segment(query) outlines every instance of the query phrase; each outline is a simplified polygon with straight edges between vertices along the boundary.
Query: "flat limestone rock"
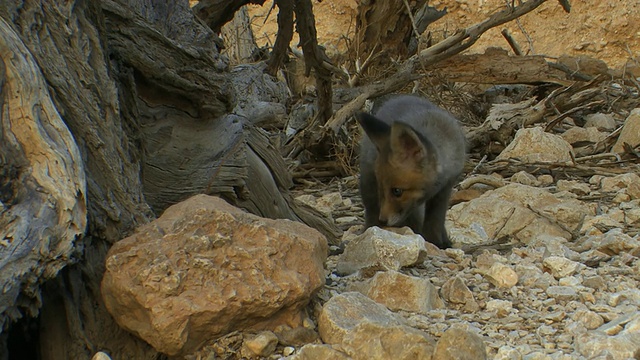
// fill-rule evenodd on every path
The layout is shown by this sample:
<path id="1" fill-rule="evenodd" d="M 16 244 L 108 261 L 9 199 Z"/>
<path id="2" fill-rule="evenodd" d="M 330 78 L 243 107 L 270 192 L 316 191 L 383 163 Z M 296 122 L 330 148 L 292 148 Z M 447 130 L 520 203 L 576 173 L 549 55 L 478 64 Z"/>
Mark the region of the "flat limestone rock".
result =
<path id="1" fill-rule="evenodd" d="M 453 206 L 448 213 L 448 227 L 453 243 L 480 244 L 507 236 L 512 236 L 523 242 L 528 243 L 543 235 L 557 236 L 568 239 L 572 236 L 566 229 L 574 229 L 580 225 L 582 220 L 586 217 L 595 215 L 592 210 L 581 201 L 574 199 L 559 199 L 546 190 L 517 183 L 513 183 L 486 193 L 476 199 Z"/>
<path id="2" fill-rule="evenodd" d="M 405 235 L 381 229 L 375 226 L 367 229 L 364 233 L 350 241 L 347 245 L 343 254 L 340 258 L 337 265 L 337 272 L 340 274 L 350 274 L 362 269 L 373 268 L 381 268 L 387 270 L 398 270 L 405 266 L 410 266 L 418 263 L 423 260 L 426 254 L 425 240 L 419 235 L 413 234 Z"/>
<path id="3" fill-rule="evenodd" d="M 444 307 L 444 303 L 439 296 L 436 288 L 428 279 L 405 275 L 396 271 L 391 270 L 383 272 L 377 272 L 374 277 L 359 285 L 357 290 L 378 303 L 383 304 L 393 311 L 401 310 L 425 314 L 434 309 L 439 309 Z"/>
<path id="4" fill-rule="evenodd" d="M 544 132 L 540 127 L 533 128 L 525 128 L 518 130 L 512 142 L 498 155 L 497 160 L 503 160 L 511 158 L 517 158 L 524 162 L 546 162 L 563 163 L 571 161 L 572 146 L 565 140 L 561 136 Z"/>
<path id="5" fill-rule="evenodd" d="M 355 360 L 384 359 L 430 359 L 433 352 L 435 341 L 422 332 L 406 325 L 404 319 L 392 312 L 382 305 L 357 292 L 347 292 L 335 296 L 325 303 L 318 319 L 318 327 L 323 342 L 339 348 Z"/>

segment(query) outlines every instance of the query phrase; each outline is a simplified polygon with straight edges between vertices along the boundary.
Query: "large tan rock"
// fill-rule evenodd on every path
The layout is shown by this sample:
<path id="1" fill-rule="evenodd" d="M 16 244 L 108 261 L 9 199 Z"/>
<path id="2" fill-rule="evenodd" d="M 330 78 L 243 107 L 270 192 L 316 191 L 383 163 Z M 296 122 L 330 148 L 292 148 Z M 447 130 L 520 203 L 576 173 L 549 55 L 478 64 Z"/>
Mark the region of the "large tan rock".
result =
<path id="1" fill-rule="evenodd" d="M 411 327 L 405 326 L 395 326 L 387 327 L 378 323 L 370 322 L 365 322 L 355 327 L 353 331 L 348 334 L 342 346 L 349 355 L 355 360 L 414 360 L 416 359 L 427 360 L 431 359 L 434 351 L 435 341 L 423 332 Z"/>
<path id="2" fill-rule="evenodd" d="M 560 135 L 563 139 L 574 146 L 581 143 L 596 143 L 602 141 L 606 138 L 607 134 L 601 132 L 595 127 L 581 127 L 575 126 L 568 129 L 567 131 Z"/>
<path id="3" fill-rule="evenodd" d="M 405 321 L 400 317 L 390 311 L 384 306 L 375 302 L 359 292 L 347 292 L 332 297 L 329 301 L 325 303 L 318 318 L 318 329 L 323 342 L 329 344 L 342 344 L 346 336 L 350 332 L 359 324 L 363 322 L 374 322 L 389 327 L 393 326 L 404 325 Z"/>
<path id="4" fill-rule="evenodd" d="M 595 215 L 593 210 L 580 201 L 573 199 L 560 199 L 544 189 L 513 183 L 482 195 L 478 198 L 471 201 L 453 206 L 448 213 L 449 222 L 448 227 L 452 241 L 456 243 L 480 244 L 507 236 L 512 236 L 527 244 L 538 237 L 545 235 L 557 236 L 570 239 L 571 235 L 566 229 L 574 229 L 579 226 L 584 218 L 591 215 Z"/>
<path id="5" fill-rule="evenodd" d="M 640 311 L 636 311 L 631 313 L 623 315 L 601 326 L 597 329 L 580 334 L 576 336 L 576 350 L 581 354 L 587 358 L 595 358 L 600 355 L 608 355 L 608 358 L 617 359 L 627 359 L 636 358 L 640 352 Z"/>
<path id="6" fill-rule="evenodd" d="M 198 195 L 167 209 L 159 219 L 138 229 L 136 234 L 115 244 L 108 253 L 102 287 L 103 297 L 107 308 L 119 325 L 142 338 L 159 351 L 172 356 L 189 354 L 210 340 L 236 330 L 253 330 L 272 329 L 283 324 L 293 327 L 301 326 L 304 308 L 315 291 L 324 284 L 323 264 L 327 254 L 327 240 L 317 231 L 297 222 L 265 219 L 244 212 L 215 197 Z"/>
<path id="7" fill-rule="evenodd" d="M 353 359 L 346 354 L 335 349 L 329 345 L 311 344 L 307 344 L 300 349 L 298 353 L 286 359 L 291 360 L 320 360 L 318 359 L 327 360 L 348 360 Z"/>
<path id="8" fill-rule="evenodd" d="M 604 192 L 614 192 L 622 193 L 628 195 L 630 199 L 640 199 L 640 176 L 634 173 L 630 172 L 628 173 L 619 175 L 611 177 L 606 177 L 601 180 L 601 190 Z"/>
<path id="9" fill-rule="evenodd" d="M 524 162 L 546 162 L 563 163 L 571 161 L 572 146 L 559 135 L 547 133 L 539 127 L 525 128 L 518 130 L 513 140 L 499 155 L 496 160 L 505 160 L 511 158 L 516 158 Z"/>
<path id="10" fill-rule="evenodd" d="M 456 275 L 455 277 L 451 278 L 444 283 L 441 289 L 443 298 L 450 304 L 460 304 L 464 305 L 463 310 L 466 312 L 474 312 L 479 310 L 480 308 L 472 292 L 465 283 L 463 279 Z"/>

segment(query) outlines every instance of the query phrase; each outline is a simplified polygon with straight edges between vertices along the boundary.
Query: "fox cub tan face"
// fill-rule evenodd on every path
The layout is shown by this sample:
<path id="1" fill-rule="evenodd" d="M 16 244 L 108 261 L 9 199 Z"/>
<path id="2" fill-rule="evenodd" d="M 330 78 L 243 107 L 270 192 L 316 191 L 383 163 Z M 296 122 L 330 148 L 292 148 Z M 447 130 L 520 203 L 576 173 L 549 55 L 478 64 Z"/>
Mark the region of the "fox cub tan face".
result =
<path id="1" fill-rule="evenodd" d="M 378 181 L 378 194 L 380 205 L 379 220 L 381 224 L 389 226 L 402 226 L 410 213 L 426 199 L 426 189 L 432 186 L 436 173 L 434 159 L 415 131 L 407 125 L 397 122 L 390 125 L 387 136 L 375 136 L 372 140 L 378 151 L 378 156 L 375 162 L 375 174 Z"/>
<path id="2" fill-rule="evenodd" d="M 365 226 L 390 226 L 397 227 L 408 226 L 416 233 L 421 235 L 428 241 L 442 248 L 446 248 L 451 246 L 445 227 L 445 217 L 451 192 L 463 168 L 465 159 L 465 141 L 464 134 L 457 121 L 453 116 L 426 100 L 415 96 L 400 95 L 384 102 L 374 115 L 360 113 L 355 116 L 367 135 L 362 138 L 360 157 L 360 191 L 365 211 Z"/>

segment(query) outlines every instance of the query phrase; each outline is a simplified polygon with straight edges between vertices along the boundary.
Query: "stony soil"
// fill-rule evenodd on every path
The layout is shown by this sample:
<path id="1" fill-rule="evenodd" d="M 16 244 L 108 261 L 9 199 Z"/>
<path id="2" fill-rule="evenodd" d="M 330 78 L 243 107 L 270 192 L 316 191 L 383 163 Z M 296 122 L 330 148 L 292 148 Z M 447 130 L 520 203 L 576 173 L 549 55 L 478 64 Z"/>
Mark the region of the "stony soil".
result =
<path id="1" fill-rule="evenodd" d="M 489 359 L 625 359 L 624 353 L 628 348 L 640 349 L 640 310 L 640 242 L 637 235 L 633 238 L 617 228 L 600 230 L 593 228 L 585 231 L 593 235 L 582 235 L 571 241 L 551 236 L 532 241 L 527 245 L 511 240 L 507 245 L 481 247 L 464 251 L 458 248 L 443 251 L 430 247 L 428 259 L 424 263 L 401 270 L 407 275 L 428 279 L 438 288 L 440 295 L 446 302 L 446 309 L 432 310 L 427 315 L 399 311 L 412 326 L 438 338 L 451 326 L 461 326 L 479 333 L 484 339 Z M 346 229 L 345 239 L 352 239 L 362 228 L 362 210 L 357 192 L 357 182 L 354 176 L 300 190 L 299 195 L 313 195 L 319 208 L 330 212 L 336 221 Z M 336 275 L 336 264 L 340 255 L 331 255 L 327 263 L 327 285 L 319 294 L 321 304 L 335 295 L 349 290 L 353 284 L 364 280 L 374 274 L 343 276 Z M 585 182 L 595 200 L 587 204 L 613 209 L 621 208 L 620 204 L 601 202 L 599 186 Z M 639 225 L 636 221 L 634 227 L 625 229 L 627 233 L 637 233 Z M 472 298 L 456 295 L 466 291 L 472 293 Z M 558 193 L 554 184 L 546 187 L 554 193 Z M 463 285 L 451 285 L 458 278 Z M 636 352 L 635 358 L 640 359 L 640 353 Z"/>
<path id="2" fill-rule="evenodd" d="M 489 359 L 640 359 L 640 353 L 629 354 L 629 349 L 640 349 L 640 248 L 638 234 L 640 223 L 636 215 L 640 206 L 636 197 L 603 191 L 600 177 L 570 175 L 575 187 L 563 188 L 559 177 L 527 183 L 560 198 L 578 198 L 601 218 L 588 230 L 578 231 L 567 241 L 551 236 L 524 242 L 509 236 L 498 242 L 472 247 L 454 240 L 454 249 L 442 251 L 431 249 L 425 263 L 402 269 L 405 274 L 431 280 L 446 303 L 445 308 L 422 314 L 399 312 L 412 326 L 437 338 L 454 325 L 461 325 L 482 335 Z M 573 0 L 571 14 L 563 12 L 557 1 L 549 1 L 535 11 L 516 21 L 488 32 L 469 52 L 482 53 L 488 47 L 496 46 L 509 49 L 499 31 L 506 27 L 529 54 L 543 54 L 553 58 L 564 54 L 588 56 L 605 61 L 611 68 L 621 68 L 640 54 L 640 3 L 632 1 Z M 344 240 L 349 240 L 362 231 L 363 213 L 358 192 L 356 175 L 329 181 L 306 180 L 294 191 L 333 218 L 345 231 Z M 357 1 L 337 0 L 314 2 L 319 40 L 331 52 L 345 52 L 352 34 Z M 437 8 L 448 7 L 449 14 L 431 28 L 435 35 L 445 35 L 478 22 L 505 4 L 502 0 L 471 1 L 443 0 L 430 3 Z M 342 248 L 335 246 L 326 264 L 327 284 L 318 296 L 317 307 L 373 274 L 338 276 L 335 269 Z M 276 10 L 264 20 L 271 5 L 268 1 L 264 6 L 251 8 L 253 29 L 260 44 L 274 42 Z M 460 291 L 470 293 L 473 297 L 459 298 L 446 291 L 457 278 Z M 499 179 L 506 184 L 527 182 L 528 176 L 521 174 Z M 279 347 L 271 358 L 280 358 L 290 354 L 297 349 Z M 615 114 L 619 126 L 632 107 Z M 470 168 L 478 164 L 479 157 L 470 159 Z M 638 174 L 637 165 L 628 171 Z"/>

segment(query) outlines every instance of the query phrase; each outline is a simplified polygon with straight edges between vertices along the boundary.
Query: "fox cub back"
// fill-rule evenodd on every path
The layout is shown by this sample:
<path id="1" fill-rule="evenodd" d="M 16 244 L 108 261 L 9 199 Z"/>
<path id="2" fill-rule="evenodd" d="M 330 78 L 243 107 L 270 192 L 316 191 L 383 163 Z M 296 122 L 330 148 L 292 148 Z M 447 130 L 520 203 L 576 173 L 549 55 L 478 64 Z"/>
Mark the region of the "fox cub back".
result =
<path id="1" fill-rule="evenodd" d="M 361 145 L 360 164 L 360 191 L 364 206 L 366 226 L 386 226 L 397 227 L 408 226 L 416 233 L 422 235 L 425 239 L 441 248 L 452 247 L 444 225 L 448 204 L 452 189 L 462 172 L 465 159 L 465 137 L 457 121 L 453 116 L 426 100 L 415 96 L 399 95 L 387 101 L 372 115 L 365 113 L 358 113 L 356 117 L 365 132 Z"/>

